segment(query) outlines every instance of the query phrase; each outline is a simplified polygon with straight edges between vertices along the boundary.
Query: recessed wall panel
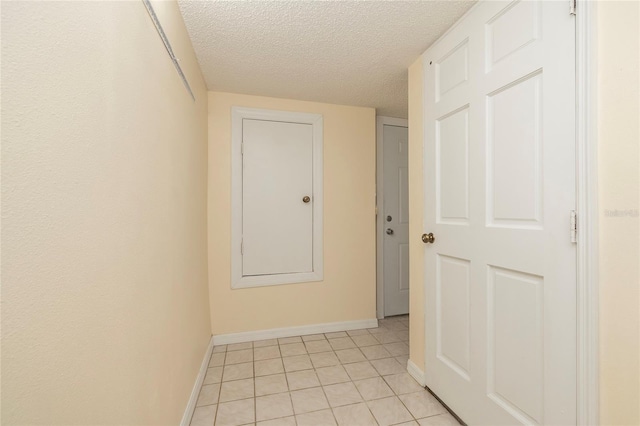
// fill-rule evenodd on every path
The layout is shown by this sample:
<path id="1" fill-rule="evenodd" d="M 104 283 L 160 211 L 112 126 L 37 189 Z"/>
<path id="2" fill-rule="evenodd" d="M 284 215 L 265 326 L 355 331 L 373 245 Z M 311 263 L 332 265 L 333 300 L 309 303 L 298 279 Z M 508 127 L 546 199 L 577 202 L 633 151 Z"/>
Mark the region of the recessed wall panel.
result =
<path id="1" fill-rule="evenodd" d="M 487 70 L 491 70 L 492 66 L 519 50 L 530 44 L 540 37 L 540 5 L 539 1 L 517 1 L 512 3 L 486 23 L 486 38 Z"/>
<path id="2" fill-rule="evenodd" d="M 313 194 L 313 129 L 311 124 L 249 119 L 243 119 L 242 129 L 244 152 L 242 158 L 242 277 L 313 272 L 313 214 L 312 203 L 302 203 L 300 194 Z"/>
<path id="3" fill-rule="evenodd" d="M 488 394 L 496 402 L 516 417 L 528 423 L 542 424 L 544 383 L 543 368 L 544 353 L 543 348 L 544 337 L 543 318 L 543 277 L 493 266 L 489 266 L 488 287 L 489 334 L 488 339 Z"/>
<path id="4" fill-rule="evenodd" d="M 437 181 L 436 206 L 437 223 L 468 224 L 469 218 L 469 172 L 468 167 L 469 157 L 469 136 L 468 121 L 469 110 L 466 106 L 436 121 L 436 177 Z"/>
<path id="5" fill-rule="evenodd" d="M 470 347 L 469 310 L 470 272 L 470 260 L 452 257 L 439 254 L 437 258 L 436 285 L 437 329 L 437 355 L 440 360 L 465 379 L 469 381 L 469 351 Z"/>
<path id="6" fill-rule="evenodd" d="M 466 40 L 446 54 L 435 64 L 436 68 L 436 102 L 438 102 L 443 96 L 454 88 L 460 85 L 468 80 L 468 40 Z"/>
<path id="7" fill-rule="evenodd" d="M 536 73 L 504 87 L 488 96 L 487 115 L 487 186 L 487 215 L 488 225 L 525 228 L 542 228 L 543 191 L 542 187 L 541 100 L 542 73 Z"/>

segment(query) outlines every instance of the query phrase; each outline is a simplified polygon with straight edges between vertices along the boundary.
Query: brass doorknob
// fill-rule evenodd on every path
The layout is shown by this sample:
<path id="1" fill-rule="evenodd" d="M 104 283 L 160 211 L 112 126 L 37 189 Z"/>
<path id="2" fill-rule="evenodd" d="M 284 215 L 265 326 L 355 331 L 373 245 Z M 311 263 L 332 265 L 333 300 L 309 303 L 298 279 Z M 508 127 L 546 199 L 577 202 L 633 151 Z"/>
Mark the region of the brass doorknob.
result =
<path id="1" fill-rule="evenodd" d="M 434 235 L 433 233 L 430 233 L 426 234 L 422 234 L 422 239 L 423 243 L 434 243 L 435 239 Z"/>
<path id="2" fill-rule="evenodd" d="M 308 196 L 304 196 L 302 200 L 305 203 L 309 203 L 310 201 L 310 197 Z"/>

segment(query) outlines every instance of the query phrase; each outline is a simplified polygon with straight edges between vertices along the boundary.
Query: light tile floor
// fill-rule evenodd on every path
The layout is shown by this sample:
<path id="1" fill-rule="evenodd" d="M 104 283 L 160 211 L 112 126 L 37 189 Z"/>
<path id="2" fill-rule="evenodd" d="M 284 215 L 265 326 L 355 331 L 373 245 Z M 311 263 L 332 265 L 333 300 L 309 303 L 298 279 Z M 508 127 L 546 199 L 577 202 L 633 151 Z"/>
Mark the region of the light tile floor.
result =
<path id="1" fill-rule="evenodd" d="M 299 426 L 422 425 L 459 425 L 437 400 L 416 382 L 406 371 L 409 349 L 408 315 L 381 319 L 378 328 L 284 338 L 214 347 L 208 370 L 191 421 L 191 426 L 226 426 L 247 425 L 270 426 Z"/>

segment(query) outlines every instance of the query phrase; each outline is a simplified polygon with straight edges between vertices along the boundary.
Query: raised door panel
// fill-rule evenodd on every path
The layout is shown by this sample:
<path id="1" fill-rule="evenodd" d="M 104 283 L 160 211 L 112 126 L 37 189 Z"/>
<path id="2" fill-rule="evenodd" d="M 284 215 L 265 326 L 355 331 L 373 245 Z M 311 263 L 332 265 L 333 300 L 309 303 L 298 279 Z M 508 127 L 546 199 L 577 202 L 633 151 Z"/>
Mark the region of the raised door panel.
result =
<path id="1" fill-rule="evenodd" d="M 540 2 L 521 0 L 513 2 L 502 11 L 487 22 L 486 27 L 486 65 L 487 71 L 491 70 L 495 65 L 517 52 L 521 50 L 541 37 L 540 6 Z"/>
<path id="2" fill-rule="evenodd" d="M 436 121 L 436 215 L 438 223 L 468 225 L 469 219 L 469 185 L 468 158 L 469 154 L 468 107 L 466 106 Z"/>
<path id="3" fill-rule="evenodd" d="M 487 392 L 490 398 L 501 407 L 523 423 L 534 424 L 542 424 L 543 415 L 544 377 L 543 373 L 544 353 L 543 291 L 544 279 L 539 276 L 493 266 L 489 266 L 488 271 L 488 379 Z"/>
<path id="4" fill-rule="evenodd" d="M 470 380 L 469 372 L 470 348 L 470 260 L 456 258 L 444 255 L 437 255 L 436 286 L 437 357 L 450 369 L 465 380 Z"/>
<path id="5" fill-rule="evenodd" d="M 487 127 L 486 125 L 488 154 L 487 175 L 488 200 L 486 204 L 488 209 L 487 217 L 490 226 L 505 226 L 523 228 L 542 228 L 543 197 L 542 188 L 542 124 L 541 117 L 542 73 L 536 73 L 506 86 L 488 96 Z"/>
<path id="6" fill-rule="evenodd" d="M 468 81 L 468 41 L 464 40 L 463 42 L 454 48 L 440 59 L 435 65 L 436 81 L 436 102 L 440 101 L 445 96 L 455 89 L 461 86 Z"/>

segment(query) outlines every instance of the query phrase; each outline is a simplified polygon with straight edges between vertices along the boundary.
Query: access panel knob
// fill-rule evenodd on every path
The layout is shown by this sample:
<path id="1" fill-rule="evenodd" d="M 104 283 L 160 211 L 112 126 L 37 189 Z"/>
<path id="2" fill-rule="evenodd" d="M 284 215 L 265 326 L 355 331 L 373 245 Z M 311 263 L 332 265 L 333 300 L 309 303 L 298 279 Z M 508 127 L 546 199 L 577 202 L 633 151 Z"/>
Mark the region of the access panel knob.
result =
<path id="1" fill-rule="evenodd" d="M 309 203 L 310 201 L 310 197 L 308 196 L 304 196 L 302 200 L 305 203 Z"/>
<path id="2" fill-rule="evenodd" d="M 430 233 L 426 234 L 422 234 L 422 239 L 423 243 L 434 243 L 435 239 L 434 235 L 433 233 Z"/>

